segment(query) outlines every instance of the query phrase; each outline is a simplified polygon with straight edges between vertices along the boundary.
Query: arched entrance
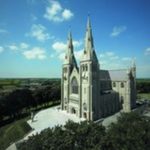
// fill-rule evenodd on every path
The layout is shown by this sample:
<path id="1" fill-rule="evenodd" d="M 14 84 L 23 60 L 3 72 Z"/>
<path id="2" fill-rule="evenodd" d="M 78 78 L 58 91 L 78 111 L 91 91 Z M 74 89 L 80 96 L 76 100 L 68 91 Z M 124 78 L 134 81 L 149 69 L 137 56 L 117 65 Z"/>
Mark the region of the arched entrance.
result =
<path id="1" fill-rule="evenodd" d="M 83 115 L 86 120 L 87 118 L 87 114 L 88 113 L 84 112 Z"/>
<path id="2" fill-rule="evenodd" d="M 72 114 L 76 114 L 76 112 L 75 108 L 72 108 L 71 111 Z"/>

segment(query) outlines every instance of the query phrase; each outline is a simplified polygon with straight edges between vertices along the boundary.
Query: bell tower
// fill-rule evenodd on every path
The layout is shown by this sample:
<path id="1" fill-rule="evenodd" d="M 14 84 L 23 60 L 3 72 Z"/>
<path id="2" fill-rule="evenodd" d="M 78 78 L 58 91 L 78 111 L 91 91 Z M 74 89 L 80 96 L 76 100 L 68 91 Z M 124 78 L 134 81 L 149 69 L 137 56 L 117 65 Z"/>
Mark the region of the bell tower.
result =
<path id="1" fill-rule="evenodd" d="M 65 56 L 65 57 L 62 69 L 62 73 L 61 88 L 62 92 L 61 93 L 61 106 L 62 110 L 67 110 L 68 112 L 69 97 L 70 83 L 69 85 L 70 81 L 70 75 L 74 67 L 78 68 L 77 67 L 77 64 L 74 56 L 73 49 L 72 35 L 70 31 L 68 34 L 67 49 Z"/>
<path id="2" fill-rule="evenodd" d="M 98 105 L 97 102 L 99 98 L 99 64 L 94 47 L 92 32 L 91 23 L 90 24 L 90 19 L 88 16 L 87 25 L 85 38 L 85 42 L 83 56 L 80 62 L 80 81 L 81 93 L 80 97 L 81 101 L 81 117 L 83 117 L 87 119 L 88 120 L 94 120 L 98 117 L 96 116 L 98 113 L 96 107 Z"/>

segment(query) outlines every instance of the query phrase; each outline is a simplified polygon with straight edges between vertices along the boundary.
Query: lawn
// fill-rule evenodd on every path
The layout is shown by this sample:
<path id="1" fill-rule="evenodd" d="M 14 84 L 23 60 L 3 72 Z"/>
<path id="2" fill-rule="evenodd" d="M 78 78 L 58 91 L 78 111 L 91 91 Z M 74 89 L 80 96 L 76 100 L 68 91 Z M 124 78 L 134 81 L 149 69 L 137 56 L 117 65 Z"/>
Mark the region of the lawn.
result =
<path id="1" fill-rule="evenodd" d="M 0 150 L 3 150 L 7 148 L 11 143 L 15 142 L 20 139 L 31 130 L 31 128 L 26 122 L 29 118 L 30 117 L 26 117 L 26 118 L 18 120 L 10 124 L 4 126 L 0 128 Z"/>
<path id="2" fill-rule="evenodd" d="M 150 100 L 150 93 L 138 93 L 138 98 L 143 99 L 145 99 Z"/>

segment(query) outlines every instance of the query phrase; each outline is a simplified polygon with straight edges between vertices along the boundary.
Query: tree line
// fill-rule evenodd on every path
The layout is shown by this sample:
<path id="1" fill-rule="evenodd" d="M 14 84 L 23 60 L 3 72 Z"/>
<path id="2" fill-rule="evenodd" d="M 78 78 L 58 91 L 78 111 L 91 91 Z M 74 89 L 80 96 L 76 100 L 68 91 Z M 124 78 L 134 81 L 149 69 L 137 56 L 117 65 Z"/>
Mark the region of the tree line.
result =
<path id="1" fill-rule="evenodd" d="M 150 146 L 150 118 L 145 116 L 142 116 L 133 112 L 131 113 L 122 113 L 120 117 L 118 119 L 117 123 L 112 123 L 107 129 L 103 126 L 99 124 L 97 124 L 93 122 L 86 122 L 77 123 L 70 121 L 67 122 L 65 126 L 57 126 L 54 128 L 49 128 L 44 130 L 39 134 L 37 134 L 31 137 L 27 140 L 21 143 L 17 146 L 19 150 L 149 150 Z"/>
<path id="2" fill-rule="evenodd" d="M 26 88 L 16 89 L 10 92 L 5 92 L 7 93 L 0 94 L 0 121 L 3 121 L 3 119 L 8 118 L 15 118 L 19 116 L 20 114 L 25 113 L 29 113 L 32 109 L 32 108 L 36 109 L 39 105 L 48 105 L 49 103 L 53 103 L 53 104 L 60 101 L 60 81 L 54 81 L 50 82 L 44 82 L 41 86 L 31 90 L 32 89 Z"/>
<path id="3" fill-rule="evenodd" d="M 150 93 L 150 81 L 149 80 L 147 81 L 143 80 L 145 81 L 137 81 L 137 89 L 138 93 Z"/>

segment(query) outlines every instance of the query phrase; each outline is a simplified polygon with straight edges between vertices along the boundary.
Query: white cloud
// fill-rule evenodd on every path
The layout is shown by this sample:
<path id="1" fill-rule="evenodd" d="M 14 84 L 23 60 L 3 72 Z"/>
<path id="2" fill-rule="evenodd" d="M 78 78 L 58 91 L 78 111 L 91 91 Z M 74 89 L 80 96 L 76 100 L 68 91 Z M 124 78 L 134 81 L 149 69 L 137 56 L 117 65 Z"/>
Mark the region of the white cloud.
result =
<path id="1" fill-rule="evenodd" d="M 73 13 L 68 9 L 64 9 L 64 11 L 62 13 L 62 17 L 66 20 L 71 19 L 69 18 L 73 17 Z"/>
<path id="2" fill-rule="evenodd" d="M 49 5 L 46 9 L 46 13 L 44 14 L 44 18 L 45 18 L 51 21 L 57 22 L 61 22 L 67 20 L 69 20 L 72 16 L 73 18 L 73 12 L 72 14 L 71 10 L 65 8 L 65 10 L 58 1 L 51 0 L 53 1 L 50 1 Z"/>
<path id="3" fill-rule="evenodd" d="M 29 46 L 27 43 L 23 42 L 22 42 L 18 44 L 13 43 L 7 46 L 10 50 L 15 51 L 15 52 L 19 50 L 24 50 L 30 47 Z"/>
<path id="4" fill-rule="evenodd" d="M 73 42 L 73 46 L 76 48 L 80 47 L 82 45 L 82 41 L 80 39 L 79 41 L 75 40 Z"/>
<path id="5" fill-rule="evenodd" d="M 19 49 L 17 45 L 16 47 L 16 44 L 10 44 L 12 45 L 8 45 L 8 48 L 13 51 L 17 51 Z"/>
<path id="6" fill-rule="evenodd" d="M 74 51 L 75 56 L 78 61 L 81 60 L 83 53 L 83 49 L 82 49 L 78 51 Z"/>
<path id="7" fill-rule="evenodd" d="M 150 55 L 150 47 L 145 50 L 145 55 Z"/>
<path id="8" fill-rule="evenodd" d="M 46 54 L 44 50 L 45 49 L 43 49 L 39 47 L 35 47 L 30 50 L 24 51 L 23 54 L 27 59 L 38 59 L 42 60 L 46 58 Z"/>
<path id="9" fill-rule="evenodd" d="M 122 60 L 125 61 L 131 61 L 133 59 L 129 57 L 123 57 Z"/>
<path id="10" fill-rule="evenodd" d="M 26 43 L 22 42 L 21 44 L 20 42 L 20 47 L 21 49 L 25 49 L 29 48 L 29 45 Z"/>
<path id="11" fill-rule="evenodd" d="M 4 49 L 1 45 L 0 47 L 0 52 L 1 54 L 4 50 Z"/>
<path id="12" fill-rule="evenodd" d="M 74 54 L 77 61 L 79 61 L 81 59 L 83 52 L 83 50 L 77 50 L 79 51 L 74 51 Z M 62 61 L 66 60 L 65 59 L 65 52 L 61 52 L 63 53 L 58 53 L 58 58 Z"/>
<path id="13" fill-rule="evenodd" d="M 109 35 L 112 37 L 117 37 L 118 36 L 127 29 L 126 26 L 115 26 L 113 29 L 112 33 Z"/>
<path id="14" fill-rule="evenodd" d="M 33 24 L 31 28 L 31 29 L 30 33 L 27 33 L 27 36 L 30 36 L 35 38 L 39 41 L 44 42 L 46 40 L 50 39 L 50 37 L 48 33 L 46 31 L 46 27 L 40 24 Z"/>
<path id="15" fill-rule="evenodd" d="M 113 56 L 109 59 L 115 60 L 119 59 L 119 56 Z"/>
<path id="16" fill-rule="evenodd" d="M 109 56 L 110 56 L 110 57 L 115 55 L 114 52 L 106 52 L 106 55 Z"/>
<path id="17" fill-rule="evenodd" d="M 57 42 L 53 43 L 52 47 L 55 51 L 59 53 L 65 51 L 67 47 L 67 45 L 65 43 L 61 42 Z"/>
<path id="18" fill-rule="evenodd" d="M 58 53 L 65 51 L 67 48 L 67 43 L 62 42 L 58 41 L 52 44 L 52 48 Z M 82 42 L 80 41 L 74 40 L 73 43 L 73 45 L 75 48 L 79 48 L 82 44 Z"/>
<path id="19" fill-rule="evenodd" d="M 60 53 L 59 55 L 58 53 L 58 58 L 62 61 L 66 60 L 65 59 L 65 53 Z"/>
<path id="20" fill-rule="evenodd" d="M 131 57 L 121 57 L 115 53 L 111 51 L 107 51 L 105 52 L 100 54 L 99 57 L 99 61 L 102 69 L 106 69 L 110 70 L 115 69 L 125 69 L 132 65 L 131 62 L 132 58 L 131 60 Z"/>
<path id="21" fill-rule="evenodd" d="M 105 54 L 100 54 L 99 56 L 100 58 L 104 58 L 105 56 Z"/>
<path id="22" fill-rule="evenodd" d="M 64 60 L 65 56 L 65 53 L 67 49 L 67 43 L 62 42 L 58 41 L 54 43 L 53 42 L 52 47 L 55 51 L 57 55 L 60 60 Z M 79 39 L 79 42 L 78 40 L 74 40 L 73 43 L 73 44 L 76 49 L 79 48 L 81 48 L 79 47 L 83 44 L 82 43 Z M 78 51 L 74 50 L 75 57 L 76 57 L 78 61 L 81 57 L 82 50 L 76 50 Z"/>

